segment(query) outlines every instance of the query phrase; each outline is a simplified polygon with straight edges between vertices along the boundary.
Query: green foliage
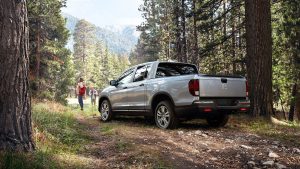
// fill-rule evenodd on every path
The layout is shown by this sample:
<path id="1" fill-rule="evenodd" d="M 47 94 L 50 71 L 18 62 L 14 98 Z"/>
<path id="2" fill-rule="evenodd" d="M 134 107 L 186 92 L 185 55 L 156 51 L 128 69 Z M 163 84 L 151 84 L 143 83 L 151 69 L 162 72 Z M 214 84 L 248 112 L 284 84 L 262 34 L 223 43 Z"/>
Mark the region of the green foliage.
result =
<path id="1" fill-rule="evenodd" d="M 127 56 L 119 56 L 115 54 L 110 52 L 106 44 L 100 41 L 96 38 L 95 26 L 84 20 L 80 20 L 77 24 L 74 34 L 74 67 L 76 74 L 75 78 L 78 79 L 83 76 L 88 86 L 93 86 L 98 89 L 102 89 L 108 85 L 110 80 L 117 78 L 130 64 L 128 60 Z"/>
<path id="2" fill-rule="evenodd" d="M 72 86 L 72 83 L 73 85 L 75 80 L 74 75 L 74 66 L 72 58 L 70 56 L 72 55 L 65 55 L 68 56 L 68 57 L 64 59 L 64 65 L 63 63 L 60 67 L 60 71 L 58 73 L 57 77 L 60 77 L 60 79 L 57 79 L 57 83 L 55 85 L 55 100 L 66 105 L 67 104 L 66 97 L 67 99 L 69 92 L 70 94 L 70 86 Z M 67 50 L 65 50 L 65 52 L 70 52 Z"/>
<path id="3" fill-rule="evenodd" d="M 87 80 L 88 65 L 87 65 L 92 54 L 93 54 L 93 50 L 96 40 L 94 37 L 95 33 L 95 26 L 84 20 L 80 20 L 77 24 L 74 33 L 74 43 L 75 41 L 74 48 L 74 64 L 76 68 L 76 74 L 75 78 L 78 79 L 82 77 Z"/>
<path id="4" fill-rule="evenodd" d="M 300 2 L 296 0 L 290 1 L 280 1 L 273 4 L 272 8 L 273 18 L 274 22 L 272 23 L 273 31 L 273 40 L 274 44 L 273 51 L 273 80 L 274 100 L 276 104 L 282 104 L 286 107 L 290 106 L 291 102 L 294 98 L 291 94 L 293 84 L 299 84 L 300 70 L 300 31 L 299 27 L 300 23 L 300 10 L 299 8 Z"/>
<path id="5" fill-rule="evenodd" d="M 173 5 L 168 3 L 169 1 L 164 2 L 159 0 L 144 0 L 144 4 L 141 6 L 139 10 L 140 10 L 145 21 L 139 26 L 138 25 L 138 30 L 141 31 L 140 39 L 139 40 L 135 50 L 131 55 L 132 55 L 131 59 L 136 61 L 138 62 L 142 62 L 153 61 L 159 59 L 161 54 L 162 50 L 163 47 L 161 43 L 163 43 L 162 39 L 164 35 L 162 33 L 164 30 L 161 24 L 165 24 L 160 20 L 164 18 L 158 16 L 162 15 L 163 10 L 167 8 L 167 7 L 171 7 Z M 168 5 L 169 6 L 164 6 L 164 5 Z"/>
<path id="6" fill-rule="evenodd" d="M 218 73 L 229 74 L 227 73 L 245 75 L 245 39 L 244 35 L 245 31 L 244 24 L 244 12 L 243 1 L 239 0 L 224 1 L 204 0 L 206 1 L 184 0 L 144 0 L 144 4 L 141 6 L 140 10 L 145 21 L 137 28 L 141 31 L 141 35 L 135 50 L 130 54 L 130 61 L 137 63 L 156 60 L 171 60 L 184 61 L 187 56 L 187 62 L 195 64 L 199 66 L 202 73 L 208 73 L 212 74 Z"/>
<path id="7" fill-rule="evenodd" d="M 65 20 L 61 15 L 61 8 L 65 6 L 66 1 L 54 0 L 34 0 L 28 2 L 28 9 L 30 33 L 30 71 L 31 89 L 34 96 L 41 99 L 55 100 L 66 104 L 66 98 L 69 91 L 69 86 L 74 84 L 73 71 L 71 60 L 71 52 L 65 48 L 65 46 L 69 37 L 69 33 L 65 26 Z"/>

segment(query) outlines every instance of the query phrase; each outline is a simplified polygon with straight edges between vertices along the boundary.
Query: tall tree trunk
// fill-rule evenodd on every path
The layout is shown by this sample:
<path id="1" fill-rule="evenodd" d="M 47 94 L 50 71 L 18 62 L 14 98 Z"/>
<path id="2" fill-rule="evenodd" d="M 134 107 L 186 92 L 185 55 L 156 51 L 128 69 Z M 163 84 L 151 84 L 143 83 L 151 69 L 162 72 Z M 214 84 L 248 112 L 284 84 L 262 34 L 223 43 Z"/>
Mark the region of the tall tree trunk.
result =
<path id="1" fill-rule="evenodd" d="M 226 13 L 225 15 L 226 11 L 226 2 L 227 4 L 226 0 L 223 0 L 223 13 L 225 14 L 223 18 L 223 37 L 226 37 L 227 31 L 227 22 Z M 223 58 L 227 58 L 227 46 L 225 41 L 223 44 L 222 42 L 222 47 L 223 53 L 222 51 L 223 55 Z M 228 64 L 227 59 L 225 59 L 224 67 L 225 69 L 225 74 L 228 74 L 229 67 Z"/>
<path id="2" fill-rule="evenodd" d="M 36 78 L 39 82 L 40 72 L 40 66 L 41 60 L 40 45 L 40 19 L 38 19 L 37 22 L 37 30 L 36 39 L 36 43 L 37 47 L 36 48 Z"/>
<path id="3" fill-rule="evenodd" d="M 183 62 L 187 63 L 187 48 L 186 33 L 186 24 L 185 9 L 185 0 L 182 0 L 181 3 L 181 21 L 182 31 L 181 29 L 182 33 L 182 41 L 181 39 L 182 47 L 181 54 L 183 58 L 182 59 Z"/>
<path id="4" fill-rule="evenodd" d="M 241 27 L 238 31 L 238 45 L 239 57 L 240 71 L 244 73 L 246 73 L 245 64 L 245 60 L 243 59 L 244 57 L 244 53 L 242 45 L 243 41 L 242 35 L 243 33 Z M 241 7 L 239 5 L 238 10 L 238 25 L 241 25 L 242 23 L 241 13 L 242 13 Z"/>
<path id="5" fill-rule="evenodd" d="M 208 43 L 214 43 L 215 39 L 215 32 L 214 25 L 211 25 L 209 29 L 211 29 L 208 31 L 212 32 L 210 34 L 210 39 L 209 37 L 210 42 Z M 217 68 L 216 70 L 217 64 L 218 60 L 217 62 L 214 58 L 213 60 L 213 64 L 212 65 L 211 72 L 209 73 L 214 74 L 218 73 L 217 72 Z M 209 57 L 213 57 L 214 55 L 214 50 L 211 50 L 210 53 Z M 209 19 L 213 20 L 214 18 L 214 13 L 210 13 L 212 14 L 208 17 L 210 17 Z M 213 10 L 212 8 L 211 10 Z"/>
<path id="6" fill-rule="evenodd" d="M 170 31 L 170 27 L 169 29 L 170 25 L 168 24 L 168 20 L 165 24 L 165 28 L 166 26 L 165 30 L 167 34 L 167 45 L 165 53 L 166 53 L 166 57 L 165 60 L 167 60 L 171 59 L 171 42 Z M 168 19 L 167 20 L 169 19 L 169 14 L 168 1 L 164 1 L 165 10 L 164 17 Z"/>
<path id="7" fill-rule="evenodd" d="M 232 16 L 231 20 L 232 18 L 231 24 L 232 22 L 231 28 L 232 26 L 232 38 L 231 47 L 232 63 L 232 73 L 235 74 L 236 72 L 236 55 L 235 57 L 236 53 L 236 35 L 235 31 L 236 31 L 235 27 L 235 23 L 236 19 L 235 20 L 236 15 L 235 17 L 236 14 L 234 9 L 232 9 L 231 18 Z M 234 6 L 235 6 L 235 1 L 233 0 L 231 0 L 231 7 Z"/>
<path id="8" fill-rule="evenodd" d="M 293 121 L 294 119 L 294 117 L 295 113 L 294 115 L 296 103 L 297 86 L 297 83 L 294 83 L 292 87 L 291 103 L 289 113 L 289 118 L 288 116 L 289 121 Z"/>
<path id="9" fill-rule="evenodd" d="M 193 18 L 193 36 L 194 42 L 192 59 L 192 63 L 197 65 L 198 67 L 199 65 L 199 57 L 198 52 L 199 54 L 198 41 L 198 36 L 197 27 L 196 10 L 196 0 L 193 0 L 192 4 Z"/>
<path id="10" fill-rule="evenodd" d="M 175 36 L 176 40 L 175 45 L 176 43 L 174 58 L 181 62 L 182 61 L 181 50 L 182 49 L 181 38 L 180 26 L 179 19 L 180 19 L 179 12 L 178 12 L 180 9 L 179 5 L 178 0 L 174 0 L 173 3 L 174 1 L 174 12 L 173 10 L 175 25 Z"/>
<path id="11" fill-rule="evenodd" d="M 250 99 L 251 103 L 250 110 L 254 116 L 264 116 L 269 117 L 273 113 L 272 94 L 272 49 L 271 26 L 271 19 L 270 0 L 245 0 L 246 20 L 246 37 L 247 49 L 246 47 L 247 55 L 247 69 L 248 79 L 250 83 Z"/>
<path id="12" fill-rule="evenodd" d="M 0 3 L 0 73 L 1 80 L 0 85 L 0 149 L 4 150 L 23 151 L 30 151 L 34 149 L 34 144 L 32 138 L 31 109 L 29 91 L 29 83 L 28 79 L 29 67 L 28 47 L 29 43 L 28 24 L 26 2 L 25 0 L 1 0 Z"/>
<path id="13" fill-rule="evenodd" d="M 299 122 L 300 120 L 300 95 L 299 88 L 296 96 L 295 110 L 296 116 Z"/>

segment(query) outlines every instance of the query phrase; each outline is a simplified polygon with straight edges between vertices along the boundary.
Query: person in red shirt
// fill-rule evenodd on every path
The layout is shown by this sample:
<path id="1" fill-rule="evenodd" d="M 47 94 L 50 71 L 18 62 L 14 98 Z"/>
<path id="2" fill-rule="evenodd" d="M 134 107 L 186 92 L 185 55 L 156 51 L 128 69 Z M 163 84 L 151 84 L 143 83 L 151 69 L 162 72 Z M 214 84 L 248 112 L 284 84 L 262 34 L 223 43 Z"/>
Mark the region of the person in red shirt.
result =
<path id="1" fill-rule="evenodd" d="M 83 98 L 85 98 L 86 90 L 86 88 L 83 78 L 80 78 L 79 83 L 77 85 L 76 89 L 76 93 L 78 97 L 78 101 L 82 111 L 83 109 Z"/>

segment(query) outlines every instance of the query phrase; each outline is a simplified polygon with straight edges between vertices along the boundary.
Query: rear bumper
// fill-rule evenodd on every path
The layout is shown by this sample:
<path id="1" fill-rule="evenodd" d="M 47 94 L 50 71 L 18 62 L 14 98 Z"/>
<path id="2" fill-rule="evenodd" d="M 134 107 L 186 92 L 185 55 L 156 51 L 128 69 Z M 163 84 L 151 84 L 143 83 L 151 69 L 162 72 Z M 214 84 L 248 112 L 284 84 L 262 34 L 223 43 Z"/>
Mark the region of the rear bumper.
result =
<path id="1" fill-rule="evenodd" d="M 185 106 L 181 106 L 175 107 L 175 111 L 177 116 L 180 117 L 204 117 L 216 115 L 220 113 L 226 113 L 230 114 L 240 112 L 245 112 L 249 111 L 250 105 L 250 101 L 248 100 L 238 100 L 236 104 L 233 106 L 221 106 L 216 103 L 212 100 L 205 100 L 201 101 L 196 101 L 191 105 Z"/>

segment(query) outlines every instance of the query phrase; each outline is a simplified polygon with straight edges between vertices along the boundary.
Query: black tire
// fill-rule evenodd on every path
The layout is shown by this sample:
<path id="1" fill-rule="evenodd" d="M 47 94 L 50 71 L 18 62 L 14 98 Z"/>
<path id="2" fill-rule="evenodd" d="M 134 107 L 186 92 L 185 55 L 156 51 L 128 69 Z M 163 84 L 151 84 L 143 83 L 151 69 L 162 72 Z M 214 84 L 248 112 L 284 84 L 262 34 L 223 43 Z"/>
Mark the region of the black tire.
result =
<path id="1" fill-rule="evenodd" d="M 107 100 L 103 100 L 101 103 L 100 108 L 100 112 L 101 114 L 100 119 L 105 122 L 112 120 L 113 116 L 113 112 L 112 111 L 110 102 Z"/>
<path id="2" fill-rule="evenodd" d="M 144 116 L 144 120 L 145 118 L 146 123 L 152 124 L 156 123 L 155 122 L 154 116 Z"/>
<path id="3" fill-rule="evenodd" d="M 154 114 L 155 118 L 155 122 L 158 127 L 162 129 L 173 129 L 177 127 L 178 125 L 178 120 L 175 114 L 174 108 L 173 104 L 169 101 L 161 101 L 156 107 Z"/>
<path id="4" fill-rule="evenodd" d="M 224 113 L 225 114 L 220 114 L 214 117 L 207 118 L 207 120 L 208 124 L 212 127 L 224 127 L 227 123 L 229 119 L 229 115 Z"/>

